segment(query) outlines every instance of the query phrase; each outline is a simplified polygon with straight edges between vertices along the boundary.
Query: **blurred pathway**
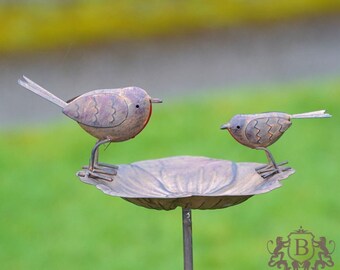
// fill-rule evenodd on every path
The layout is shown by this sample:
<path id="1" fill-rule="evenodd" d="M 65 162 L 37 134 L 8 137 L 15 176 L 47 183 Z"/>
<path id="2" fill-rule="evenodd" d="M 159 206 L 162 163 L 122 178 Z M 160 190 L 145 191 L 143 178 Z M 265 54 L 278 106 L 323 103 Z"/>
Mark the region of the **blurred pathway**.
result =
<path id="1" fill-rule="evenodd" d="M 71 42 L 69 48 L 56 52 L 44 51 L 30 55 L 0 56 L 0 127 L 9 127 L 10 123 L 21 124 L 45 121 L 52 118 L 61 118 L 59 109 L 22 89 L 15 82 L 23 74 L 41 84 L 63 99 L 67 99 L 92 89 L 136 85 L 147 89 L 151 95 L 165 98 L 184 93 L 194 93 L 205 89 L 237 86 L 242 84 L 276 82 L 334 75 L 340 75 L 340 16 L 278 25 L 233 29 L 159 40 L 128 42 L 121 42 L 101 47 L 75 48 Z"/>

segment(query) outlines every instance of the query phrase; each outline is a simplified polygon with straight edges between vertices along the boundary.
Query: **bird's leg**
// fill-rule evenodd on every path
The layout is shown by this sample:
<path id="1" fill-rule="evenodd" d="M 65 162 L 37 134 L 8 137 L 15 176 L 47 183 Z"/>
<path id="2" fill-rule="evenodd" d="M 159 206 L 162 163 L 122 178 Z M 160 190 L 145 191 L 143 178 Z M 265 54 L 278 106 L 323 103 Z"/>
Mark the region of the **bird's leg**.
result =
<path id="1" fill-rule="evenodd" d="M 95 152 L 94 161 L 94 168 L 99 168 L 104 167 L 116 170 L 118 169 L 118 166 L 113 164 L 101 163 L 98 161 L 99 157 L 99 149 Z M 111 139 L 107 138 L 104 143 L 111 142 Z"/>
<path id="2" fill-rule="evenodd" d="M 96 143 L 92 150 L 88 168 L 87 166 L 83 168 L 88 169 L 88 175 L 89 177 L 102 179 L 108 181 L 112 181 L 113 179 L 109 177 L 105 176 L 106 175 L 116 175 L 118 167 L 114 165 L 104 164 L 102 164 L 98 162 L 99 152 L 99 147 L 103 144 L 107 143 L 111 141 L 111 139 L 107 138 L 109 139 L 100 140 Z"/>
<path id="3" fill-rule="evenodd" d="M 105 140 L 100 140 L 96 143 L 91 152 L 91 155 L 89 165 L 89 170 L 92 171 L 96 168 L 98 168 L 99 149 L 100 145 L 110 142 L 110 139 L 103 139 Z"/>
<path id="4" fill-rule="evenodd" d="M 276 169 L 278 169 L 278 167 L 271 153 L 268 149 L 263 147 L 262 150 L 264 150 L 266 154 L 269 164 L 275 168 Z"/>
<path id="5" fill-rule="evenodd" d="M 88 168 L 89 169 L 93 171 L 94 169 L 95 168 L 99 166 L 95 166 L 98 164 L 99 154 L 99 146 L 96 145 L 101 141 L 98 141 L 94 147 L 91 152 L 91 155 Z"/>
<path id="6" fill-rule="evenodd" d="M 285 165 L 288 163 L 287 161 L 283 162 L 277 164 L 274 159 L 272 155 L 268 149 L 263 147 L 259 147 L 255 149 L 262 150 L 264 150 L 266 154 L 269 164 L 256 168 L 256 171 L 264 178 L 268 178 L 273 175 L 277 173 L 279 173 L 290 170 L 292 168 L 288 167 L 281 168 L 279 167 Z"/>
<path id="7" fill-rule="evenodd" d="M 275 161 L 272 155 L 268 149 L 264 147 L 258 147 L 255 149 L 260 150 L 264 150 L 266 154 L 268 160 L 268 164 L 264 166 L 256 168 L 256 171 L 259 173 L 267 173 L 265 172 L 277 173 L 281 172 L 281 171 Z"/>

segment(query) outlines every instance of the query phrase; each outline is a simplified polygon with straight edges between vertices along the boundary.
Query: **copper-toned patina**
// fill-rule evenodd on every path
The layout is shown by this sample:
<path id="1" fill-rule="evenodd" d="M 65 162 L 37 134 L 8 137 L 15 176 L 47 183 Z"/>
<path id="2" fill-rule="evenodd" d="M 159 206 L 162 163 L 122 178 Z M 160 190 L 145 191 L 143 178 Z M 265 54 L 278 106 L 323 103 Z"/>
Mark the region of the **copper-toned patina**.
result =
<path id="1" fill-rule="evenodd" d="M 227 129 L 232 136 L 236 140 L 240 143 L 248 147 L 265 151 L 268 159 L 269 164 L 261 168 L 257 168 L 259 172 L 263 172 L 274 167 L 278 172 L 279 168 L 272 155 L 267 148 L 267 147 L 276 142 L 291 125 L 291 119 L 300 118 L 327 118 L 332 116 L 324 111 L 326 110 L 321 110 L 312 112 L 299 114 L 290 114 L 278 112 L 272 112 L 257 114 L 239 114 L 234 116 L 228 123 L 221 126 L 221 129 Z"/>
<path id="2" fill-rule="evenodd" d="M 178 207 L 182 207 L 184 266 L 184 270 L 193 270 L 192 229 L 192 218 L 191 209 L 219 209 L 233 206 L 243 202 L 255 195 L 269 192 L 281 186 L 281 180 L 285 179 L 294 173 L 293 169 L 280 166 L 280 173 L 267 173 L 260 174 L 254 169 L 261 164 L 255 163 L 237 163 L 230 161 L 204 157 L 186 156 L 178 156 L 160 159 L 142 161 L 129 164 L 123 164 L 118 166 L 117 174 L 113 177 L 115 181 L 109 182 L 99 176 L 95 178 L 89 177 L 88 169 L 81 170 L 77 174 L 81 181 L 95 186 L 106 194 L 122 198 L 136 205 L 151 209 L 162 210 L 172 210 Z"/>
<path id="3" fill-rule="evenodd" d="M 138 87 L 129 87 L 113 89 L 104 89 L 94 90 L 74 98 L 67 102 L 65 102 L 57 97 L 26 77 L 17 81 L 20 85 L 46 99 L 62 108 L 63 113 L 72 119 L 78 122 L 82 128 L 98 140 L 92 151 L 90 162 L 88 169 L 89 177 L 96 177 L 98 173 L 108 181 L 112 181 L 112 175 L 116 174 L 117 166 L 98 163 L 98 149 L 100 145 L 110 142 L 117 142 L 129 140 L 139 134 L 147 124 L 150 118 L 152 111 L 152 103 L 160 103 L 161 100 L 151 98 L 146 91 Z"/>
<path id="4" fill-rule="evenodd" d="M 237 163 L 230 161 L 204 157 L 184 156 L 173 157 L 154 160 L 141 161 L 130 164 L 119 165 L 118 173 L 114 177 L 114 181 L 109 182 L 99 178 L 89 178 L 86 169 L 78 172 L 77 174 L 81 181 L 94 185 L 108 195 L 121 197 L 130 202 L 143 207 L 161 210 L 170 210 L 180 207 L 187 209 L 215 209 L 229 207 L 241 203 L 254 195 L 268 192 L 281 186 L 280 181 L 295 172 L 292 168 L 280 167 L 281 173 L 262 175 L 256 172 L 255 168 L 262 164 L 254 163 Z"/>

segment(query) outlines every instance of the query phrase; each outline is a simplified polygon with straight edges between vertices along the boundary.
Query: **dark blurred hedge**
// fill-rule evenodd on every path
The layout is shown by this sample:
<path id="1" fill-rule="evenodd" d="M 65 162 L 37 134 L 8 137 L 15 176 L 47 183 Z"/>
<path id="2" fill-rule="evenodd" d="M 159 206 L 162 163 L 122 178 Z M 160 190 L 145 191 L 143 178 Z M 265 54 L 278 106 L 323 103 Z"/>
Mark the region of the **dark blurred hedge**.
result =
<path id="1" fill-rule="evenodd" d="M 92 1 L 58 1 L 14 1 L 1 2 L 0 7 L 0 52 L 23 51 L 46 48 L 67 46 L 73 44 L 99 43 L 106 40 L 121 39 L 130 39 L 165 35 L 178 34 L 207 29 L 231 26 L 237 24 L 245 24 L 262 23 L 303 17 L 325 15 L 340 11 L 340 0 L 282 0 L 278 1 L 264 0 L 230 0 L 224 1 L 220 0 L 200 1 L 190 0 L 182 1 L 178 0 L 146 1 L 131 0 L 119 1 L 106 1 L 102 0 Z"/>

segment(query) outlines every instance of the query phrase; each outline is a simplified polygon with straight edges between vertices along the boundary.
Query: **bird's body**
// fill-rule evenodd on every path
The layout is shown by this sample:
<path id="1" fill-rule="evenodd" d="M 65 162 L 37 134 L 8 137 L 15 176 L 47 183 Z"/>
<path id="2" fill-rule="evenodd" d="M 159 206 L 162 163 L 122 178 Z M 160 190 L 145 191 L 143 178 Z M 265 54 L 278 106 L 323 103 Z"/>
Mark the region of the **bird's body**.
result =
<path id="1" fill-rule="evenodd" d="M 227 129 L 234 139 L 246 146 L 255 149 L 265 150 L 270 163 L 276 168 L 276 164 L 271 154 L 267 148 L 269 146 L 276 142 L 292 124 L 291 119 L 300 118 L 327 118 L 332 116 L 325 112 L 325 110 L 320 110 L 320 111 L 298 114 L 290 114 L 279 112 L 272 112 L 256 114 L 239 114 L 234 116 L 228 123 L 221 126 L 221 129 Z"/>
<path id="2" fill-rule="evenodd" d="M 67 116 L 76 121 L 87 132 L 99 140 L 95 146 L 91 158 L 90 169 L 94 169 L 98 155 L 97 150 L 100 145 L 107 142 L 119 142 L 128 140 L 133 138 L 141 132 L 147 124 L 151 116 L 152 110 L 152 103 L 160 103 L 160 99 L 153 99 L 148 95 L 146 91 L 138 87 L 129 87 L 113 89 L 104 89 L 94 90 L 74 98 L 67 102 L 65 102 L 34 82 L 27 78 L 23 77 L 25 79 L 17 81 L 20 85 L 62 108 L 62 112 Z"/>
<path id="3" fill-rule="evenodd" d="M 291 126 L 290 115 L 283 113 L 274 112 L 269 114 L 267 113 L 248 115 L 238 115 L 234 116 L 230 122 L 229 122 L 231 126 L 229 130 L 230 134 L 240 143 L 251 148 L 262 147 L 268 147 L 279 139 L 287 129 Z"/>
<path id="4" fill-rule="evenodd" d="M 148 122 L 150 118 L 152 110 L 151 99 L 143 89 L 136 87 L 127 87 L 127 88 L 96 90 L 87 93 L 76 98 L 63 108 L 63 113 L 80 124 L 81 127 L 93 136 L 99 139 L 105 139 L 109 137 L 114 142 L 129 140 L 141 132 Z"/>

